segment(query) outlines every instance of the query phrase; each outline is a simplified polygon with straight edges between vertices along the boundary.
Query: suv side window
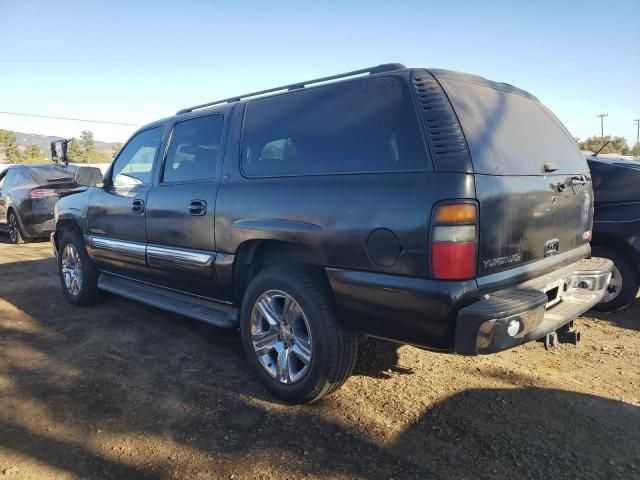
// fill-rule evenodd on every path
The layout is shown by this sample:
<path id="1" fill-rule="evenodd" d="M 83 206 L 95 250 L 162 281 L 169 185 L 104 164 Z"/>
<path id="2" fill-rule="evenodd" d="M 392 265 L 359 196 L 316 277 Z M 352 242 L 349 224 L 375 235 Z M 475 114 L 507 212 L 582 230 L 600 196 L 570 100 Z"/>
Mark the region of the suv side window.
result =
<path id="1" fill-rule="evenodd" d="M 224 123 L 222 114 L 215 114 L 193 118 L 176 123 L 174 127 L 164 165 L 162 179 L 162 183 L 177 182 L 185 182 L 203 180 L 210 180 L 215 177 L 217 164 L 220 158 L 220 141 Z"/>
<path id="2" fill-rule="evenodd" d="M 18 183 L 21 171 L 19 168 L 13 168 L 8 170 L 4 178 L 1 186 L 5 189 L 9 189 Z"/>
<path id="3" fill-rule="evenodd" d="M 153 162 L 163 134 L 163 127 L 158 126 L 139 133 L 130 140 L 120 153 L 115 161 L 112 171 L 112 182 L 115 187 L 130 187 L 142 185 L 150 185 L 152 177 Z"/>
<path id="4" fill-rule="evenodd" d="M 399 78 L 388 76 L 363 79 L 319 87 L 251 101 L 247 104 L 243 129 L 242 172 L 249 176 L 307 175 L 314 174 L 382 172 L 408 172 L 426 170 L 428 166 L 424 142 L 408 85 Z"/>

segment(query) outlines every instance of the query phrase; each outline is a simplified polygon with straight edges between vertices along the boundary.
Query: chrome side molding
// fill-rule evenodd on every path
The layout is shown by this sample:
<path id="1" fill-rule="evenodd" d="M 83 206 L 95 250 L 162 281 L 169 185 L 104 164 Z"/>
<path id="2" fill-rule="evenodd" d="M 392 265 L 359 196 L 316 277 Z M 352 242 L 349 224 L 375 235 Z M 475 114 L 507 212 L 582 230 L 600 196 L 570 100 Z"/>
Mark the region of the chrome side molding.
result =
<path id="1" fill-rule="evenodd" d="M 93 249 L 106 250 L 112 252 L 140 258 L 144 258 L 146 254 L 146 245 L 142 243 L 125 241 L 93 236 L 90 234 L 87 238 L 87 242 Z"/>
<path id="2" fill-rule="evenodd" d="M 153 245 L 147 245 L 146 250 L 147 260 L 150 266 L 157 266 L 171 264 L 178 266 L 187 266 L 203 268 L 210 267 L 215 259 L 215 254 L 211 254 L 197 251 L 187 250 L 183 250 Z"/>
<path id="3" fill-rule="evenodd" d="M 97 256 L 105 256 L 100 252 L 124 255 L 145 261 L 151 266 L 158 267 L 168 266 L 183 267 L 200 270 L 208 269 L 212 266 L 217 254 L 214 252 L 208 252 L 195 250 L 181 249 L 156 245 L 147 245 L 142 243 L 111 239 L 107 238 L 88 235 L 85 240 Z"/>

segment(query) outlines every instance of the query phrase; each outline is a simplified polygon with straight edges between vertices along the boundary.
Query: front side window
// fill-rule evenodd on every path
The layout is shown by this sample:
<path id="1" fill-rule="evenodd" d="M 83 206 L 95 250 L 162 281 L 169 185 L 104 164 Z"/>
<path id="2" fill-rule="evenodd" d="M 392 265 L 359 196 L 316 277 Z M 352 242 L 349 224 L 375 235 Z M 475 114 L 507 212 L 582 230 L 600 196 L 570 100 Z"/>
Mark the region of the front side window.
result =
<path id="1" fill-rule="evenodd" d="M 408 85 L 397 77 L 378 77 L 313 88 L 283 95 L 253 100 L 247 104 L 243 132 L 242 171 L 249 176 L 307 175 L 312 174 L 380 172 L 409 172 L 427 169 L 426 153 Z"/>
<path id="2" fill-rule="evenodd" d="M 147 185 L 151 184 L 154 158 L 161 141 L 163 131 L 163 127 L 159 126 L 140 132 L 130 140 L 120 153 L 117 158 L 113 166 L 112 173 L 113 185 L 117 187 L 132 187 L 142 185 Z"/>
<path id="3" fill-rule="evenodd" d="M 219 114 L 211 115 L 198 117 L 176 123 L 173 130 L 170 144 L 165 161 L 162 179 L 163 183 L 196 181 L 203 180 L 212 180 L 216 174 L 217 164 L 220 159 L 220 142 L 223 126 L 223 116 Z"/>

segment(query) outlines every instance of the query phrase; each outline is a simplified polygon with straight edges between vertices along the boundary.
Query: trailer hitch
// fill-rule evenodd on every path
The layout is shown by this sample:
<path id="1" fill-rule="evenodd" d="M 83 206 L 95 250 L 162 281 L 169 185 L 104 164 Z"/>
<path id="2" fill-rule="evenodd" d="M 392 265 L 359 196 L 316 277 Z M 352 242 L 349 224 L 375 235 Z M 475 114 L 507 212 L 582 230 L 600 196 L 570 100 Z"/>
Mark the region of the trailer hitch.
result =
<path id="1" fill-rule="evenodd" d="M 550 350 L 555 348 L 562 344 L 566 343 L 576 345 L 581 341 L 581 332 L 574 329 L 574 322 L 572 321 L 567 324 L 559 328 L 558 330 L 551 332 L 539 340 L 545 343 L 544 344 L 546 350 Z"/>

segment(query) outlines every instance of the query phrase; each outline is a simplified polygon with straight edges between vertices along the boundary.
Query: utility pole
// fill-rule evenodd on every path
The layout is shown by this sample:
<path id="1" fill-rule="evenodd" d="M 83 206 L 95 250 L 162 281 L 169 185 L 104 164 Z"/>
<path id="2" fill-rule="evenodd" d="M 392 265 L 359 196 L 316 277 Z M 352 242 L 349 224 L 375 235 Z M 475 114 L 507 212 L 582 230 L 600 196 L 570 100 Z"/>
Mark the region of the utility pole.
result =
<path id="1" fill-rule="evenodd" d="M 637 134 L 636 141 L 636 145 L 639 145 L 640 143 L 640 119 L 635 119 L 634 122 L 637 128 Z"/>
<path id="2" fill-rule="evenodd" d="M 595 117 L 599 117 L 601 121 L 601 137 L 604 137 L 604 132 L 603 123 L 604 117 L 608 116 L 608 114 L 600 114 L 602 115 L 598 115 Z"/>

